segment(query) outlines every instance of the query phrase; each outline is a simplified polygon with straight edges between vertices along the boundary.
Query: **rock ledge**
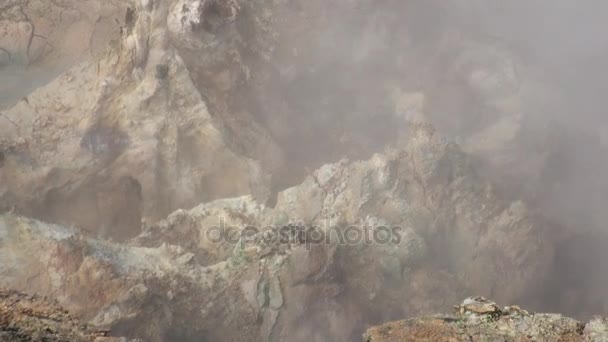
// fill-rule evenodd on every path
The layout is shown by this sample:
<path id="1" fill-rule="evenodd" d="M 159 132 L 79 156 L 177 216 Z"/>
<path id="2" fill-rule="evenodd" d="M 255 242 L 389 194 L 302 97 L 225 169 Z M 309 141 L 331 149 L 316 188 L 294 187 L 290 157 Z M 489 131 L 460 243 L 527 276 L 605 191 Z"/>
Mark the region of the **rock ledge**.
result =
<path id="1" fill-rule="evenodd" d="M 461 305 L 456 305 L 454 314 L 448 315 L 438 315 L 393 322 L 371 328 L 363 336 L 364 342 L 421 341 L 551 341 L 608 341 L 608 321 L 604 318 L 595 318 L 588 323 L 584 323 L 556 314 L 547 314 L 531 313 L 516 306 L 500 308 L 497 304 L 482 297 L 467 298 Z"/>

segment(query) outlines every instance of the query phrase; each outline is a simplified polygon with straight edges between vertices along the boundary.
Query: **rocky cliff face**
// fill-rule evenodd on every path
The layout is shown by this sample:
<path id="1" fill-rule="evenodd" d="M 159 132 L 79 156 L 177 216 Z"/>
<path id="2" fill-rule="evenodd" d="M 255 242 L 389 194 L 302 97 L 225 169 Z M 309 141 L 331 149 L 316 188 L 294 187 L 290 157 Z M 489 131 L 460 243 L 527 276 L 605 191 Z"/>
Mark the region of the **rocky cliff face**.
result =
<path id="1" fill-rule="evenodd" d="M 543 289 L 544 271 L 553 260 L 553 245 L 543 237 L 547 227 L 521 203 L 504 203 L 495 197 L 490 186 L 474 176 L 463 152 L 455 145 L 440 139 L 428 123 L 413 118 L 410 137 L 405 148 L 389 150 L 366 161 L 329 164 L 316 171 L 301 184 L 280 193 L 275 208 L 268 207 L 249 196 L 211 202 L 187 211 L 179 210 L 160 223 L 145 227 L 142 233 L 126 244 L 117 244 L 84 237 L 75 230 L 11 215 L 2 216 L 0 254 L 6 262 L 1 270 L 5 284 L 58 298 L 61 304 L 91 320 L 97 325 L 124 334 L 152 341 L 216 339 L 257 340 L 269 338 L 299 340 L 310 339 L 313 330 L 314 340 L 354 338 L 366 324 L 398 315 L 412 315 L 440 309 L 443 304 L 470 292 L 485 293 L 509 302 Z"/>
<path id="2" fill-rule="evenodd" d="M 218 119 L 212 117 L 185 64 L 171 42 L 166 23 L 169 4 L 142 3 L 129 11 L 119 47 L 109 50 L 103 58 L 79 64 L 3 113 L 2 144 L 6 162 L 2 170 L 3 188 L 0 192 L 5 206 L 10 204 L 23 209 L 23 213 L 55 222 L 74 224 L 92 232 L 119 239 L 135 235 L 139 230 L 142 216 L 156 221 L 177 208 L 190 207 L 205 200 L 249 193 L 258 164 L 231 149 Z"/>
<path id="3" fill-rule="evenodd" d="M 418 42 L 413 4 L 392 2 L 379 11 L 371 0 L 362 2 L 338 1 L 329 6 L 323 1 L 312 1 L 296 6 L 285 1 L 257 1 L 242 3 L 227 0 L 185 1 L 156 2 L 152 1 L 110 2 L 64 2 L 7 1 L 3 13 L 4 35 L 0 41 L 10 66 L 29 65 L 29 71 L 54 69 L 51 64 L 68 70 L 55 78 L 58 71 L 41 78 L 49 83 L 35 91 L 27 87 L 16 93 L 18 103 L 2 112 L 0 151 L 4 159 L 0 192 L 0 208 L 16 207 L 20 213 L 56 223 L 73 224 L 92 232 L 120 239 L 137 235 L 140 220 L 157 221 L 178 208 L 188 208 L 213 199 L 251 194 L 261 202 L 274 203 L 276 192 L 301 182 L 313 169 L 342 158 L 367 159 L 403 134 L 403 113 L 395 110 L 394 97 L 406 92 L 413 108 L 450 113 L 440 102 L 428 101 L 421 91 L 428 86 L 409 80 L 428 78 L 418 67 L 425 44 L 436 44 L 438 37 L 427 43 Z M 454 66 L 430 60 L 438 68 L 449 68 L 453 79 L 467 81 L 471 90 L 505 117 L 491 130 L 480 130 L 465 146 L 470 153 L 498 159 L 493 164 L 499 169 L 511 169 L 518 161 L 509 160 L 509 148 L 520 128 L 521 100 L 516 61 L 505 49 L 447 45 L 441 49 L 463 51 Z M 411 30 L 396 24 L 402 20 L 391 11 L 412 20 Z M 346 23 L 337 23 L 332 17 L 350 17 Z M 349 36 L 358 36 L 357 41 L 349 42 Z M 328 49 L 336 42 L 344 46 Z M 450 94 L 450 88 L 436 91 Z M 407 103 L 401 111 L 412 110 Z M 78 40 L 69 34 L 83 35 Z"/>
<path id="4" fill-rule="evenodd" d="M 538 200 L 564 193 L 559 172 L 547 171 L 567 163 L 567 137 L 551 131 L 533 114 L 541 101 L 551 102 L 555 98 L 512 46 L 471 33 L 465 13 L 468 5 L 433 1 L 349 1 L 222 0 L 40 1 L 0 0 L 0 68 L 0 156 L 0 285 L 49 296 L 94 325 L 120 335 L 154 341 L 244 340 L 356 340 L 367 326 L 390 320 L 443 311 L 446 305 L 474 293 L 509 303 L 524 300 L 534 307 L 559 297 L 558 309 L 570 309 L 573 303 L 585 303 L 583 313 L 605 311 L 604 273 L 575 252 L 582 250 L 600 261 L 604 256 L 602 238 L 576 237 L 573 232 L 538 213 Z M 561 223 L 577 222 L 559 210 L 543 212 Z M 601 201 L 603 192 L 589 185 L 586 189 Z M 579 333 L 568 319 L 563 334 Z M 510 310 L 494 314 L 510 320 Z M 578 271 L 564 276 L 563 265 Z M 594 279 L 582 287 L 580 279 Z M 591 220 L 601 222 L 602 212 Z"/>

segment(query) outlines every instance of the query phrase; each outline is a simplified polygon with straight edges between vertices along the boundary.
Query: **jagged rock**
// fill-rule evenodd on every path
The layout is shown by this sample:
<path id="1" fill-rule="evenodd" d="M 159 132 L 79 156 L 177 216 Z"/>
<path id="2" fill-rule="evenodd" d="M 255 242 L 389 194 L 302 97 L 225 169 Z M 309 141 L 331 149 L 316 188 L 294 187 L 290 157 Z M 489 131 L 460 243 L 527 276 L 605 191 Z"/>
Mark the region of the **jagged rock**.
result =
<path id="1" fill-rule="evenodd" d="M 556 314 L 546 314 L 530 313 L 514 307 L 508 307 L 501 309 L 494 303 L 483 298 L 478 297 L 466 299 L 459 307 L 455 315 L 439 315 L 394 322 L 371 328 L 364 334 L 363 340 L 367 342 L 412 341 L 529 341 L 604 341 L 608 340 L 605 320 L 598 318 L 588 323 L 584 323 Z"/>
<path id="2" fill-rule="evenodd" d="M 470 154 L 487 160 L 510 173 L 519 160 L 511 154 L 522 127 L 524 107 L 518 63 L 506 48 L 450 47 L 446 50 L 461 57 L 447 74 L 469 90 L 493 116 L 489 121 L 469 116 L 463 125 L 478 123 L 461 146 L 440 137 L 425 113 L 459 116 L 437 104 L 420 84 L 418 56 L 404 54 L 421 42 L 400 23 L 420 20 L 408 1 L 389 1 L 379 14 L 376 1 L 192 0 L 105 2 L 91 0 L 80 3 L 37 1 L 0 1 L 0 41 L 10 48 L 0 49 L 0 64 L 15 55 L 38 58 L 39 63 L 95 48 L 92 54 L 0 115 L 0 211 L 16 212 L 0 218 L 0 283 L 49 295 L 95 324 L 149 340 L 350 340 L 371 322 L 436 311 L 471 292 L 509 302 L 545 291 L 547 271 L 554 262 L 553 228 L 519 201 L 503 201 L 471 166 Z M 46 26 L 25 17 L 59 24 L 48 26 L 50 40 L 78 42 L 51 53 L 45 46 L 28 43 L 14 32 L 27 35 Z M 490 314 L 515 315 L 524 312 L 514 307 L 498 312 L 494 304 L 473 302 L 462 307 L 475 318 Z M 119 39 L 109 49 L 98 49 L 118 33 Z M 523 167 L 537 170 L 542 157 Z M 58 224 L 48 224 L 22 217 L 29 216 Z M 592 331 L 604 329 L 598 320 Z M 442 39 L 460 45 L 461 39 Z M 348 24 L 335 20 L 347 16 Z"/>
<path id="3" fill-rule="evenodd" d="M 20 149 L 3 151 L 8 159 L 0 177 L 8 187 L 3 193 L 3 204 L 9 201 L 23 213 L 55 222 L 74 225 L 94 233 L 118 239 L 138 235 L 142 216 L 155 221 L 176 209 L 190 207 L 207 200 L 251 193 L 249 171 L 257 167 L 255 162 L 231 149 L 219 121 L 212 117 L 202 96 L 193 83 L 191 75 L 176 49 L 170 44 L 165 21 L 169 4 L 163 2 L 151 7 L 138 6 L 134 15 L 133 30 L 123 33 L 122 48 L 111 50 L 100 60 L 85 62 L 71 69 L 54 81 L 30 94 L 27 99 L 1 115 L 13 125 L 1 125 L 0 132 L 7 145 L 15 145 L 10 141 L 25 140 Z M 162 78 L 158 79 L 158 65 L 164 65 Z M 133 186 L 123 186 L 123 179 L 130 179 Z"/>
<path id="4" fill-rule="evenodd" d="M 131 1 L 120 6 L 121 39 L 114 47 L 76 66 L 0 115 L 0 119 L 10 124 L 0 126 L 3 146 L 11 146 L 1 179 L 12 186 L 0 193 L 0 208 L 15 206 L 20 213 L 58 223 L 71 224 L 95 233 L 99 232 L 120 239 L 133 236 L 139 231 L 130 212 L 141 212 L 147 221 L 157 221 L 178 208 L 188 208 L 213 199 L 250 194 L 263 203 L 275 204 L 273 192 L 298 183 L 314 168 L 346 155 L 365 159 L 395 136 L 402 119 L 391 111 L 376 113 L 390 102 L 391 93 L 385 91 L 384 78 L 375 72 L 375 56 L 383 55 L 390 38 L 387 31 L 375 36 L 375 26 L 404 21 L 394 16 L 365 15 L 375 4 L 371 0 L 357 5 L 349 1 L 340 1 L 329 7 L 325 1 L 316 0 L 295 7 L 286 1 L 175 0 L 163 2 Z M 356 49 L 357 43 L 348 41 L 332 18 L 345 12 L 358 18 L 347 25 L 359 33 L 366 48 L 353 55 L 344 52 L 329 56 L 315 55 L 316 45 L 344 44 Z M 112 5 L 90 0 L 77 11 L 87 14 L 102 12 L 102 20 L 113 16 Z M 118 182 L 129 176 L 141 185 L 141 200 L 133 190 L 124 191 Z M 325 80 L 324 70 L 343 64 L 335 80 Z M 126 208 L 106 204 L 123 198 L 132 198 L 135 204 Z M 423 93 L 415 93 L 413 97 L 418 109 L 425 102 Z M 336 98 L 366 98 L 341 105 Z M 67 212 L 77 204 L 84 215 Z M 124 217 L 130 218 L 116 223 L 106 217 Z M 113 189 L 110 196 L 99 192 L 99 188 Z M 367 82 L 351 82 L 355 73 Z M 48 213 L 46 202 L 59 203 Z M 88 6 L 97 6 L 104 9 L 87 11 Z M 321 89 L 315 84 L 326 84 L 329 89 Z M 408 6 L 395 3 L 395 10 Z M 326 104 L 310 107 L 315 101 Z M 302 100 L 311 97 L 322 100 Z"/>
<path id="5" fill-rule="evenodd" d="M 585 323 L 584 331 L 585 341 L 608 341 L 608 322 L 606 318 L 596 317 L 586 324 Z"/>
<path id="6" fill-rule="evenodd" d="M 465 315 L 463 314 L 470 313 L 480 315 L 495 315 L 500 313 L 500 308 L 493 302 L 489 301 L 482 297 L 477 297 L 475 298 L 468 298 L 460 305 L 456 309 L 460 315 Z"/>
<path id="7" fill-rule="evenodd" d="M 140 235 L 126 243 L 115 243 L 84 237 L 74 230 L 9 215 L 3 216 L 0 222 L 0 258 L 9 261 L 0 267 L 0 278 L 7 285 L 20 289 L 24 288 L 57 298 L 66 307 L 119 334 L 157 341 L 168 339 L 231 339 L 249 341 L 264 339 L 302 339 L 313 329 L 317 339 L 345 340 L 360 334 L 361 327 L 377 318 L 410 315 L 439 310 L 445 300 L 455 300 L 465 292 L 475 292 L 510 301 L 543 289 L 543 269 L 552 262 L 553 251 L 551 242 L 541 238 L 547 228 L 541 219 L 528 212 L 522 203 L 504 203 L 495 197 L 490 187 L 470 172 L 466 156 L 457 146 L 439 138 L 430 125 L 418 120 L 411 130 L 411 138 L 403 148 L 389 150 L 366 161 L 343 161 L 320 168 L 299 185 L 281 192 L 274 207 L 268 207 L 249 196 L 213 201 L 188 210 L 179 210 L 157 224 L 146 225 Z M 486 313 L 485 305 L 472 311 Z"/>

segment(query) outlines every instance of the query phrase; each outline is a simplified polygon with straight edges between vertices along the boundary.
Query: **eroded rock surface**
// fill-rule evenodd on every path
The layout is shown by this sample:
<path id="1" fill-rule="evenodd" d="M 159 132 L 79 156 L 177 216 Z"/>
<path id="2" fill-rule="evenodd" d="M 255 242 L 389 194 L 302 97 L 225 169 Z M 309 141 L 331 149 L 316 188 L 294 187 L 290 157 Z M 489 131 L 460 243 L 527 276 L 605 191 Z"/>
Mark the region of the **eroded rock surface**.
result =
<path id="1" fill-rule="evenodd" d="M 460 305 L 455 308 L 455 313 L 450 315 L 439 315 L 394 322 L 371 328 L 364 334 L 363 340 L 367 342 L 414 341 L 438 341 L 442 342 L 453 341 L 543 341 L 608 341 L 608 324 L 605 318 L 595 318 L 589 322 L 585 323 L 557 314 L 549 314 L 531 313 L 516 306 L 501 308 L 494 303 L 481 297 L 467 299 Z"/>
<path id="2" fill-rule="evenodd" d="M 0 201 L 4 207 L 14 206 L 24 214 L 56 222 L 75 225 L 92 233 L 118 239 L 137 235 L 142 217 L 155 221 L 178 208 L 188 208 L 206 200 L 250 193 L 251 185 L 260 180 L 249 177 L 260 167 L 255 162 L 231 149 L 222 128 L 222 123 L 211 115 L 203 98 L 192 81 L 191 75 L 176 49 L 172 46 L 165 22 L 169 5 L 163 2 L 158 4 L 139 4 L 130 12 L 129 29 L 124 29 L 120 47 L 110 50 L 102 59 L 81 63 L 47 85 L 37 90 L 12 108 L 2 113 L 2 119 L 7 123 L 1 126 L 2 150 L 7 160 L 1 171 Z"/>
<path id="3" fill-rule="evenodd" d="M 392 319 L 435 312 L 473 292 L 508 303 L 531 298 L 563 298 L 562 309 L 585 303 L 586 312 L 606 310 L 605 277 L 589 259 L 602 260 L 602 239 L 572 237 L 572 233 L 549 223 L 520 199 L 552 198 L 545 213 L 578 229 L 580 214 L 605 203 L 601 187 L 592 182 L 570 189 L 562 184 L 575 172 L 561 166 L 588 164 L 596 166 L 585 171 L 590 177 L 600 172 L 602 148 L 585 155 L 569 151 L 568 137 L 532 115 L 557 97 L 509 44 L 473 34 L 458 19 L 472 3 L 432 1 L 321 0 L 176 0 L 82 1 L 0 0 L 0 68 L 0 106 L 11 105 L 0 113 L 0 213 L 0 284 L 50 296 L 95 325 L 151 341 L 254 340 L 350 340 L 359 338 L 364 327 Z M 575 205 L 565 193 L 596 200 Z M 595 210 L 589 221 L 602 223 L 605 210 Z M 21 75 L 17 66 L 34 74 L 35 82 Z M 488 173 L 500 187 L 498 192 L 486 181 Z M 593 250 L 583 258 L 575 252 Z"/>
<path id="4" fill-rule="evenodd" d="M 55 63 L 64 58 L 63 63 L 74 60 L 86 53 L 99 54 L 106 48 L 105 43 L 120 39 L 120 28 L 126 6 L 125 2 L 115 1 L 50 1 L 28 0 L 3 0 L 0 4 L 0 64 L 33 64 L 38 62 L 49 63 Z"/>
<path id="5" fill-rule="evenodd" d="M 440 310 L 444 304 L 469 292 L 483 293 L 509 302 L 543 289 L 543 271 L 553 260 L 553 245 L 543 237 L 549 228 L 521 203 L 505 203 L 496 198 L 490 186 L 474 176 L 463 152 L 455 145 L 439 138 L 432 127 L 422 119 L 410 120 L 410 137 L 405 147 L 377 155 L 367 161 L 351 162 L 346 160 L 319 168 L 300 185 L 279 193 L 276 207 L 267 207 L 250 196 L 219 200 L 200 205 L 191 210 L 178 210 L 159 223 L 147 225 L 141 234 L 123 245 L 85 237 L 74 230 L 7 214 L 0 223 L 0 256 L 7 261 L 0 269 L 3 283 L 17 289 L 24 288 L 56 298 L 69 309 L 116 333 L 152 341 L 209 339 L 250 341 L 271 339 L 310 340 L 318 340 L 355 338 L 366 324 L 401 316 Z"/>
<path id="6" fill-rule="evenodd" d="M 110 45 L 116 46 L 120 39 L 127 3 L 123 1 L 76 1 L 2 0 L 0 4 L 0 80 L 0 110 L 12 105 L 39 87 L 50 82 L 62 72 L 84 58 L 98 58 L 104 55 Z"/>
<path id="7" fill-rule="evenodd" d="M 6 289 L 0 287 L 0 340 L 7 342 L 41 341 L 58 342 L 62 341 L 85 342 L 127 342 L 127 339 L 107 337 L 108 331 L 97 331 L 80 322 L 59 306 L 38 296 L 32 296 Z"/>

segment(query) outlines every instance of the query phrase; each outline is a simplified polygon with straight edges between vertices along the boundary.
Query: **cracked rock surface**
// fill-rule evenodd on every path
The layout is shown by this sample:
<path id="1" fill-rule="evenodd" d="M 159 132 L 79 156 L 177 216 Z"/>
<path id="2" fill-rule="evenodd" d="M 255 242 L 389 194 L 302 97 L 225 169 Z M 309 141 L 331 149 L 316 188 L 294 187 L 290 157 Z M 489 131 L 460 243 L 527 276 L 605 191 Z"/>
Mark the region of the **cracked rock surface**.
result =
<path id="1" fill-rule="evenodd" d="M 65 224 L 74 224 L 92 233 L 116 239 L 123 239 L 138 234 L 143 216 L 155 222 L 177 208 L 187 208 L 210 199 L 246 194 L 255 182 L 249 175 L 255 174 L 260 165 L 235 151 L 229 146 L 220 121 L 210 115 L 207 106 L 193 82 L 187 66 L 169 42 L 169 33 L 164 25 L 168 4 L 160 3 L 155 6 L 138 5 L 130 22 L 131 27 L 124 29 L 120 47 L 112 49 L 102 59 L 82 62 L 3 113 L 0 117 L 5 123 L 0 128 L 4 155 L 8 157 L 1 174 L 0 199 L 4 206 L 15 206 L 27 215 Z"/>
<path id="2" fill-rule="evenodd" d="M 0 77 L 3 81 L 0 85 L 0 109 L 15 103 L 38 87 L 50 81 L 64 70 L 83 58 L 99 58 L 107 51 L 108 43 L 117 44 L 120 39 L 120 31 L 123 24 L 126 3 L 122 1 L 71 1 L 59 0 L 55 1 L 35 0 L 1 0 L 0 5 Z"/>

